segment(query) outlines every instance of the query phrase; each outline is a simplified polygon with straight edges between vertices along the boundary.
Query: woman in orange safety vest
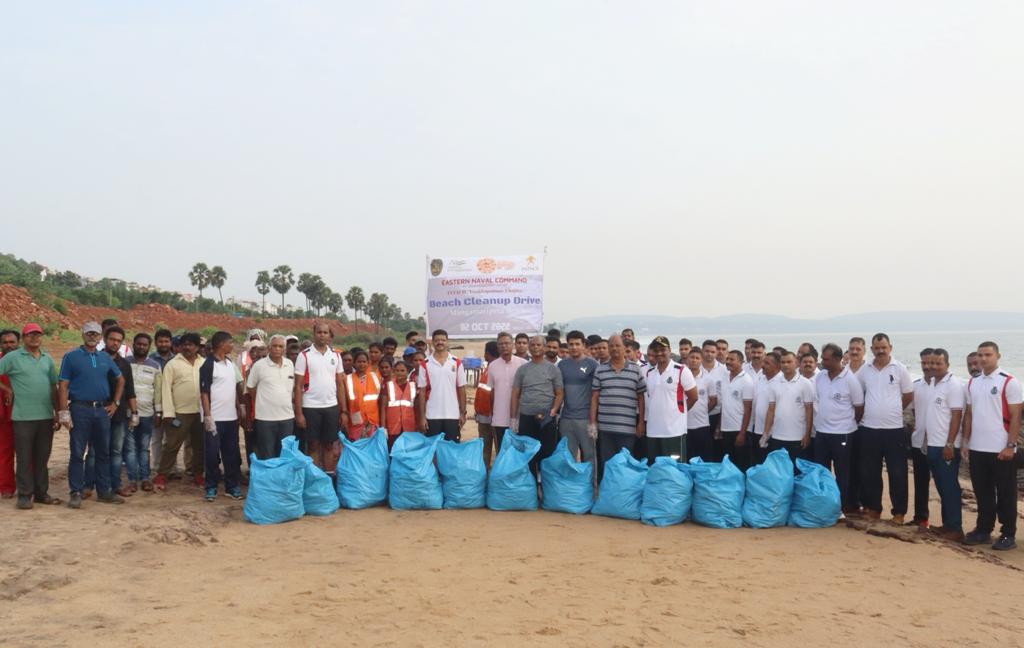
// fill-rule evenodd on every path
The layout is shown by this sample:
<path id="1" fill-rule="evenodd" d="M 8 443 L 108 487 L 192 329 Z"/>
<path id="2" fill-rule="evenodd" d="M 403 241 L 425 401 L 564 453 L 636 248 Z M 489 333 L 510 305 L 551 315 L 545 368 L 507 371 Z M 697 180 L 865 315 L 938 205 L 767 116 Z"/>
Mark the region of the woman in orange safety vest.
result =
<path id="1" fill-rule="evenodd" d="M 380 419 L 378 404 L 378 399 L 382 384 L 379 374 L 375 371 L 370 369 L 368 355 L 365 351 L 360 350 L 353 357 L 354 369 L 353 373 L 346 376 L 345 381 L 350 417 L 350 424 L 346 433 L 349 440 L 356 440 L 370 436 L 379 427 Z"/>

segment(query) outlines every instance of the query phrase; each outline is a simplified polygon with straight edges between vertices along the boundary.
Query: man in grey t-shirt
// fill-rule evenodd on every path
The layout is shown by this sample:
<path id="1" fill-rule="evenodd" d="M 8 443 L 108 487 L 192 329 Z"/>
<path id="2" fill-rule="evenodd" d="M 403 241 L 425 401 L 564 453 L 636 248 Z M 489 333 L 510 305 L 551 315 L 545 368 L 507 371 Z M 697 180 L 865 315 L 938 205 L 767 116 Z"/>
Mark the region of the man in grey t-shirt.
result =
<path id="1" fill-rule="evenodd" d="M 594 474 L 596 478 L 597 468 L 595 459 L 596 451 L 596 435 L 592 437 L 588 426 L 593 377 L 598 365 L 595 360 L 584 356 L 585 337 L 582 332 L 575 330 L 567 334 L 568 354 L 558 365 L 564 386 L 564 398 L 558 424 L 559 435 L 567 439 L 569 452 L 582 461 L 590 461 L 594 466 Z"/>
<path id="2" fill-rule="evenodd" d="M 537 439 L 541 444 L 540 450 L 529 463 L 534 476 L 538 475 L 539 462 L 552 454 L 556 446 L 557 426 L 556 420 L 563 398 L 563 386 L 562 375 L 557 366 L 547 361 L 545 355 L 546 339 L 541 336 L 535 336 L 528 341 L 531 361 L 517 369 L 513 381 L 511 405 L 511 426 L 514 433 L 527 435 Z"/>

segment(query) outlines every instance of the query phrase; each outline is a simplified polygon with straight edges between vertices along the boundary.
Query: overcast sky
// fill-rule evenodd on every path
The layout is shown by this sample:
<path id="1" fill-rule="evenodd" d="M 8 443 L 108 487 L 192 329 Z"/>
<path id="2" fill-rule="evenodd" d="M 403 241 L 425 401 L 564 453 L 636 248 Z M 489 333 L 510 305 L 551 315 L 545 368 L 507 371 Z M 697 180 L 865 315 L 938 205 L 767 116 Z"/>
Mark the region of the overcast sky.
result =
<path id="1" fill-rule="evenodd" d="M 282 263 L 320 275 L 340 293 L 353 284 L 387 294 L 414 314 L 424 311 L 424 256 L 536 253 L 547 246 L 546 320 L 615 313 L 706 315 L 754 312 L 813 317 L 882 309 L 1021 309 L 1024 184 L 1024 2 L 1013 1 L 821 2 L 216 2 L 5 3 L 0 11 L 0 250 L 91 276 L 114 276 L 187 292 L 189 266 L 200 260 L 227 268 L 225 294 L 256 300 L 255 273 Z"/>

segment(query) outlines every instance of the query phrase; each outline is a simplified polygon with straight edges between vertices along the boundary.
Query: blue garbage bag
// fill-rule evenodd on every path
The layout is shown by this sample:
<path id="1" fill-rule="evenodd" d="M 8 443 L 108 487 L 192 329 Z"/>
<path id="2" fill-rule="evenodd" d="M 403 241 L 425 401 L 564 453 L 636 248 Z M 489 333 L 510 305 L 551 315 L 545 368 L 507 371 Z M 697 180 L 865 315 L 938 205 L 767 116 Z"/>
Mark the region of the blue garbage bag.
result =
<path id="1" fill-rule="evenodd" d="M 303 503 L 306 515 L 324 516 L 333 514 L 339 507 L 338 497 L 331 479 L 326 473 L 314 464 L 312 458 L 299 451 L 297 439 L 293 436 L 287 436 L 282 441 L 281 457 L 289 457 L 302 464 L 304 471 L 304 484 L 302 493 Z"/>
<path id="2" fill-rule="evenodd" d="M 486 503 L 486 492 L 487 470 L 482 457 L 483 440 L 479 438 L 463 443 L 441 439 L 436 450 L 436 464 L 440 477 L 443 495 L 443 508 L 448 509 L 460 509 L 483 508 Z"/>
<path id="3" fill-rule="evenodd" d="M 339 433 L 343 448 L 336 470 L 336 485 L 338 497 L 342 506 L 349 509 L 359 509 L 375 506 L 386 501 L 388 482 L 388 465 L 387 434 L 385 428 L 379 428 L 372 436 L 354 441 L 349 441 L 343 433 Z"/>
<path id="4" fill-rule="evenodd" d="M 681 523 L 690 515 L 693 491 L 693 480 L 690 473 L 692 467 L 667 456 L 656 457 L 654 464 L 649 468 L 644 488 L 640 514 L 640 518 L 643 523 L 658 526 L 667 526 Z"/>
<path id="5" fill-rule="evenodd" d="M 743 523 L 747 526 L 755 528 L 765 528 L 785 526 L 789 516 L 794 486 L 794 477 L 793 464 L 786 449 L 778 449 L 768 454 L 764 462 L 748 469 L 746 475 L 746 487 L 742 510 Z"/>
<path id="6" fill-rule="evenodd" d="M 536 481 L 529 468 L 529 462 L 540 449 L 540 441 L 531 437 L 514 434 L 511 430 L 506 430 L 499 452 L 492 466 L 487 482 L 486 506 L 490 509 L 498 511 L 521 510 L 537 510 L 538 502 Z"/>
<path id="7" fill-rule="evenodd" d="M 249 488 L 243 509 L 244 517 L 249 522 L 262 525 L 278 523 L 300 518 L 304 515 L 303 496 L 304 466 L 290 457 L 278 457 L 259 461 L 253 453 L 249 458 L 250 466 L 250 479 Z"/>
<path id="8" fill-rule="evenodd" d="M 395 441 L 392 447 L 389 474 L 389 485 L 388 502 L 391 508 L 403 510 L 412 509 L 441 509 L 443 502 L 443 495 L 437 469 L 434 464 L 434 456 L 438 442 L 444 438 L 441 434 L 429 437 L 417 432 L 403 432 Z"/>
<path id="9" fill-rule="evenodd" d="M 837 521 L 841 512 L 840 492 L 836 480 L 829 470 L 814 462 L 798 458 L 795 463 L 799 473 L 795 478 L 792 502 L 788 520 L 788 526 L 811 528 L 832 527 Z"/>
<path id="10" fill-rule="evenodd" d="M 739 528 L 742 524 L 742 508 L 745 484 L 744 474 L 732 463 L 727 454 L 720 463 L 703 462 L 698 456 L 690 459 L 691 473 L 694 483 L 694 491 L 692 503 L 692 520 L 703 525 L 718 528 Z"/>
<path id="11" fill-rule="evenodd" d="M 590 511 L 594 500 L 593 477 L 593 464 L 588 461 L 578 463 L 567 447 L 568 439 L 563 437 L 559 442 L 553 454 L 540 462 L 540 469 L 542 488 L 541 507 L 546 510 L 578 514 L 584 514 Z"/>
<path id="12" fill-rule="evenodd" d="M 634 459 L 628 449 L 624 448 L 605 463 L 603 476 L 600 483 L 598 496 L 591 510 L 592 514 L 634 520 L 639 520 L 641 516 L 641 507 L 648 469 L 647 462 Z"/>

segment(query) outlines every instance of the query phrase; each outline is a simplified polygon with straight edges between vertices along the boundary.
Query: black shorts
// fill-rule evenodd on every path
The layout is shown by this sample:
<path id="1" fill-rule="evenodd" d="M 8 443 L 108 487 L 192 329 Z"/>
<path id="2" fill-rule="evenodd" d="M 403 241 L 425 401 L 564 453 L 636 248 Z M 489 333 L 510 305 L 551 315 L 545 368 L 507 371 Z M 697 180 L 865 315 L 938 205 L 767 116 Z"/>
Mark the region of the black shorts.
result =
<path id="1" fill-rule="evenodd" d="M 338 434 L 339 406 L 320 408 L 302 408 L 306 423 L 304 438 L 307 443 L 313 441 L 325 444 L 338 441 Z"/>
<path id="2" fill-rule="evenodd" d="M 459 442 L 461 438 L 458 419 L 428 419 L 428 431 L 426 436 L 435 436 L 439 434 L 443 434 L 446 440 Z"/>

